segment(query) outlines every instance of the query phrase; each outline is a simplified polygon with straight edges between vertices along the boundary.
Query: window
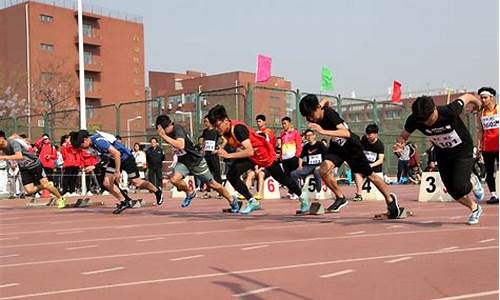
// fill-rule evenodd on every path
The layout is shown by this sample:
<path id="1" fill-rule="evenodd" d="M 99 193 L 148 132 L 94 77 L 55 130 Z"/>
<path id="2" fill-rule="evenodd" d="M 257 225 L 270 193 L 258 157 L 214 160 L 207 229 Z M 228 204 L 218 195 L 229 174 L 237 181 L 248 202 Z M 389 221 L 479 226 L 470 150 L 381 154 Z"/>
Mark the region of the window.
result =
<path id="1" fill-rule="evenodd" d="M 41 49 L 48 52 L 52 52 L 54 50 L 54 46 L 53 44 L 41 43 L 40 45 Z"/>
<path id="2" fill-rule="evenodd" d="M 83 36 L 86 37 L 92 37 L 93 35 L 92 25 L 88 24 L 85 24 L 84 22 L 83 27 Z"/>
<path id="3" fill-rule="evenodd" d="M 92 52 L 86 51 L 84 51 L 84 63 L 87 64 L 92 64 L 93 62 L 93 56 Z"/>
<path id="4" fill-rule="evenodd" d="M 54 73 L 48 72 L 43 72 L 42 71 L 41 76 L 42 81 L 46 82 L 50 81 L 54 79 Z"/>
<path id="5" fill-rule="evenodd" d="M 94 91 L 94 79 L 91 77 L 85 77 L 85 90 L 86 92 L 90 92 Z"/>
<path id="6" fill-rule="evenodd" d="M 41 22 L 48 23 L 52 23 L 53 21 L 53 17 L 48 15 L 41 14 L 40 17 Z"/>

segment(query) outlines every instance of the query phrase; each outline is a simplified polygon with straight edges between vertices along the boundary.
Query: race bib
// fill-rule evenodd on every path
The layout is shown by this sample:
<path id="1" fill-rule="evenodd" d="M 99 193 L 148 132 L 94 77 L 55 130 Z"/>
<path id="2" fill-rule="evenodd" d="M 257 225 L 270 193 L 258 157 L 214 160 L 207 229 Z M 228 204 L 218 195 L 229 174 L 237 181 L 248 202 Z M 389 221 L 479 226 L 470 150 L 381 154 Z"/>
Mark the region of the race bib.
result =
<path id="1" fill-rule="evenodd" d="M 369 162 L 375 162 L 377 158 L 377 153 L 370 151 L 364 151 L 364 153 L 366 157 Z"/>
<path id="2" fill-rule="evenodd" d="M 481 122 L 484 130 L 499 128 L 499 115 L 497 114 L 493 115 L 487 116 L 482 116 L 481 118 Z"/>
<path id="3" fill-rule="evenodd" d="M 320 164 L 322 161 L 322 156 L 321 154 L 317 154 L 315 155 L 309 155 L 308 158 L 308 163 L 312 165 Z"/>
<path id="4" fill-rule="evenodd" d="M 429 137 L 433 144 L 441 148 L 453 148 L 461 144 L 463 142 L 462 141 L 455 130 L 451 132 L 437 135 L 434 135 Z"/>
<path id="5" fill-rule="evenodd" d="M 341 146 L 342 146 L 346 143 L 347 139 L 338 137 L 334 137 L 336 138 L 332 138 L 331 141 L 332 142 L 337 144 Z"/>
<path id="6" fill-rule="evenodd" d="M 215 151 L 215 141 L 211 140 L 206 140 L 205 143 L 204 151 L 211 152 Z"/>

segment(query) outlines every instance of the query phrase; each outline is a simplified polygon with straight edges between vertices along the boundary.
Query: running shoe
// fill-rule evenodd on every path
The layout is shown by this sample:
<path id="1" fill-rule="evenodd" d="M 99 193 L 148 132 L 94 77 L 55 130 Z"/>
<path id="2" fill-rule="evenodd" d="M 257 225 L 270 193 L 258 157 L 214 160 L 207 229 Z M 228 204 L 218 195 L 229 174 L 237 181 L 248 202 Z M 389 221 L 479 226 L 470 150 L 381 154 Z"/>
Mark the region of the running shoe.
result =
<path id="1" fill-rule="evenodd" d="M 399 207 L 397 197 L 394 193 L 390 193 L 390 197 L 391 197 L 393 201 L 387 206 L 388 211 L 388 215 L 389 219 L 394 219 L 398 218 L 401 212 Z"/>
<path id="2" fill-rule="evenodd" d="M 475 209 L 470 215 L 469 215 L 467 223 L 470 225 L 474 225 L 479 223 L 479 219 L 482 213 L 482 209 L 480 205 L 477 205 L 476 211 Z"/>
<path id="3" fill-rule="evenodd" d="M 499 202 L 499 201 L 498 197 L 493 196 L 488 200 L 485 202 L 488 204 L 498 204 Z"/>
<path id="4" fill-rule="evenodd" d="M 259 194 L 255 194 L 254 197 L 256 200 L 262 200 L 262 196 Z"/>
<path id="5" fill-rule="evenodd" d="M 58 199 L 57 202 L 57 208 L 60 209 L 65 208 L 66 204 L 65 201 L 66 200 L 62 197 Z"/>
<path id="6" fill-rule="evenodd" d="M 238 212 L 240 208 L 238 203 L 238 199 L 237 198 L 233 196 L 233 199 L 231 203 L 231 211 L 232 213 L 236 213 Z"/>
<path id="7" fill-rule="evenodd" d="M 186 208 L 184 207 L 188 207 L 191 203 L 191 202 L 196 195 L 196 192 L 193 191 L 191 194 L 186 194 L 186 196 L 183 201 L 181 205 L 181 207 Z"/>
<path id="8" fill-rule="evenodd" d="M 292 194 L 290 197 L 291 200 L 298 200 L 299 198 L 296 194 Z"/>
<path id="9" fill-rule="evenodd" d="M 363 199 L 361 195 L 356 193 L 353 199 L 353 201 L 358 202 L 362 201 Z"/>
<path id="10" fill-rule="evenodd" d="M 259 201 L 257 201 L 257 200 L 253 198 L 249 200 L 246 206 L 243 210 L 240 210 L 240 214 L 248 214 L 252 212 L 253 211 L 257 210 L 261 208 Z"/>
<path id="11" fill-rule="evenodd" d="M 163 204 L 162 203 L 164 202 L 163 192 L 161 188 L 158 188 L 156 192 L 155 191 L 156 201 L 158 206 Z"/>
<path id="12" fill-rule="evenodd" d="M 334 203 L 327 208 L 328 213 L 329 212 L 333 212 L 338 213 L 342 208 L 348 204 L 348 201 L 344 198 L 346 197 L 337 197 Z"/>
<path id="13" fill-rule="evenodd" d="M 475 174 L 471 174 L 471 180 L 470 178 L 472 185 L 472 191 L 477 201 L 482 201 L 484 198 L 484 190 L 482 186 L 481 182 L 478 177 Z"/>
<path id="14" fill-rule="evenodd" d="M 301 214 L 308 213 L 310 208 L 309 202 L 308 200 L 307 193 L 302 193 L 299 200 L 300 202 L 300 212 Z"/>

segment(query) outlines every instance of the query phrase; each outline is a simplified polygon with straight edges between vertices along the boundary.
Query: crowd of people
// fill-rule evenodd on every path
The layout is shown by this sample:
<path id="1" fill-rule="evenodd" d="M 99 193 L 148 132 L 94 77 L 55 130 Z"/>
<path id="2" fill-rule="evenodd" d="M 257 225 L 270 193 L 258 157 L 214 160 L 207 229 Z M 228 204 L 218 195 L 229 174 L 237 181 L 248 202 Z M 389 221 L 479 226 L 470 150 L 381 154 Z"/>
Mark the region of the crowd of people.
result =
<path id="1" fill-rule="evenodd" d="M 361 186 L 364 178 L 373 183 L 384 197 L 390 218 L 397 218 L 401 212 L 395 195 L 379 173 L 383 170 L 385 147 L 379 136 L 379 127 L 370 123 L 361 137 L 352 132 L 336 110 L 330 107 L 327 99 L 319 99 L 313 94 L 301 98 L 299 112 L 307 119 L 309 128 L 302 133 L 293 127 L 291 118 L 287 117 L 281 119 L 282 130 L 278 136 L 266 126 L 266 115 L 256 115 L 257 128 L 229 118 L 224 107 L 216 104 L 204 118 L 204 129 L 196 145 L 181 125 L 165 115 L 158 116 L 155 124 L 159 137 L 175 151 L 170 182 L 180 191 L 186 193 L 181 207 L 189 207 L 198 190 L 204 190 L 206 199 L 212 189 L 228 202 L 231 212 L 248 214 L 261 208 L 265 178 L 271 176 L 288 190 L 290 199 L 299 201 L 298 213 L 309 213 L 309 198 L 302 190 L 305 177 L 313 175 L 317 201 L 323 183 L 333 192 L 334 202 L 326 209 L 331 212 L 338 212 L 349 203 L 334 175 L 341 166 L 349 168 L 357 188 L 353 201 L 362 201 Z M 165 157 L 156 137 L 151 138 L 149 147 L 144 151 L 143 145 L 137 143 L 129 150 L 118 137 L 101 131 L 92 135 L 84 129 L 62 137 L 59 146 L 52 142 L 46 133 L 32 144 L 24 135 L 8 137 L 0 130 L 0 150 L 4 151 L 0 159 L 8 161 L 11 186 L 21 181 L 24 188 L 19 190 L 19 196 L 35 193 L 46 188 L 58 199 L 58 205 L 63 208 L 64 196 L 75 194 L 79 174 L 86 173 L 91 194 L 107 190 L 124 206 L 131 205 L 120 191 L 119 181 L 132 186 L 155 194 L 158 206 L 163 203 L 163 175 L 162 168 Z M 481 88 L 477 95 L 467 94 L 445 106 L 436 106 L 431 97 L 421 96 L 412 104 L 412 112 L 392 149 L 398 160 L 397 182 L 402 184 L 411 183 L 419 184 L 421 180 L 420 156 L 417 145 L 408 141 L 411 134 L 417 129 L 430 139 L 431 145 L 425 152 L 427 159 L 425 171 L 438 171 L 449 194 L 457 201 L 470 209 L 468 224 L 476 224 L 481 214 L 481 207 L 467 195 L 472 191 L 477 201 L 485 197 L 480 180 L 472 173 L 475 162 L 483 161 L 486 181 L 492 197 L 486 203 L 498 203 L 494 179 L 495 166 L 498 162 L 498 128 L 499 122 L 495 89 Z M 479 140 L 474 143 L 460 116 L 469 104 L 479 112 Z M 240 199 L 247 199 L 245 207 L 240 207 L 236 195 L 231 195 L 224 186 L 225 179 L 237 191 Z M 199 184 L 190 186 L 182 179 L 193 174 Z M 221 173 L 221 158 L 226 163 L 225 174 Z"/>

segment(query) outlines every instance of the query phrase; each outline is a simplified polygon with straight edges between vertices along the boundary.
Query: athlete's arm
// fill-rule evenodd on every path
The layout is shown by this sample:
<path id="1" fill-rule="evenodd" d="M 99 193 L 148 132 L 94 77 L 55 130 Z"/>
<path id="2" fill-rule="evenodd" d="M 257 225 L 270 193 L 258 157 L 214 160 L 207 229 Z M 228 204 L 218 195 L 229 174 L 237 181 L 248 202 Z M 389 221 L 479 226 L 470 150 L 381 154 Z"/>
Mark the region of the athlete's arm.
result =
<path id="1" fill-rule="evenodd" d="M 480 156 L 482 149 L 482 143 L 484 131 L 484 129 L 481 122 L 481 114 L 478 114 L 478 118 L 477 122 L 478 126 L 477 135 L 477 149 L 476 156 Z"/>
<path id="2" fill-rule="evenodd" d="M 116 148 L 111 145 L 110 146 L 108 149 L 108 152 L 113 156 L 115 164 L 115 177 L 117 177 L 119 179 L 121 176 L 121 154 Z"/>
<path id="3" fill-rule="evenodd" d="M 378 155 L 379 159 L 374 162 L 369 165 L 372 167 L 372 168 L 383 164 L 384 158 L 384 154 L 380 154 Z"/>
<path id="4" fill-rule="evenodd" d="M 231 159 L 245 158 L 250 157 L 254 155 L 254 150 L 252 145 L 250 141 L 250 139 L 245 139 L 245 140 L 241 142 L 241 151 L 239 151 L 232 153 L 227 153 L 227 152 L 221 157 Z"/>
<path id="5" fill-rule="evenodd" d="M 3 160 L 21 160 L 23 157 L 22 152 L 15 152 L 15 154 L 13 155 L 8 155 L 0 156 L 0 161 Z"/>
<path id="6" fill-rule="evenodd" d="M 350 132 L 343 124 L 339 124 L 336 126 L 338 130 L 326 130 L 322 128 L 319 124 L 313 123 L 309 123 L 309 128 L 310 128 L 318 132 L 320 135 L 324 135 L 333 137 L 348 138 L 351 136 Z"/>
<path id="7" fill-rule="evenodd" d="M 157 132 L 163 140 L 177 149 L 182 150 L 185 148 L 185 140 L 182 138 L 180 138 L 174 139 L 168 136 L 165 131 L 161 126 L 162 125 L 158 125 L 157 130 Z"/>
<path id="8" fill-rule="evenodd" d="M 478 111 L 480 110 L 481 106 L 482 105 L 480 100 L 474 95 L 470 94 L 465 94 L 461 96 L 456 100 L 462 100 L 464 104 L 464 108 L 469 104 L 471 104 L 475 106 L 475 110 Z"/>
<path id="9" fill-rule="evenodd" d="M 323 97 L 319 103 L 320 107 L 330 106 L 329 105 L 329 99 L 327 97 Z"/>

